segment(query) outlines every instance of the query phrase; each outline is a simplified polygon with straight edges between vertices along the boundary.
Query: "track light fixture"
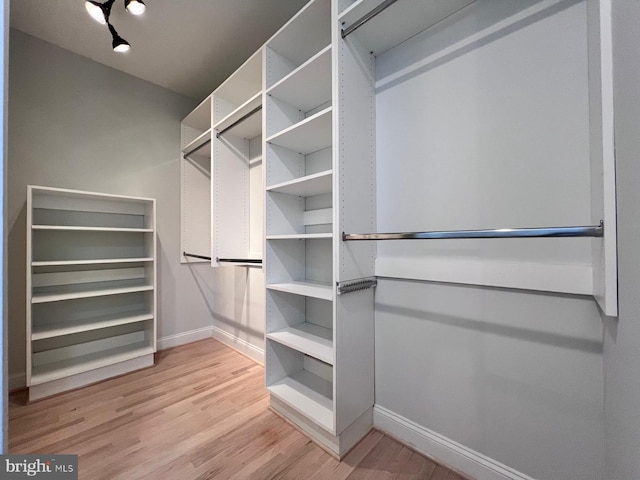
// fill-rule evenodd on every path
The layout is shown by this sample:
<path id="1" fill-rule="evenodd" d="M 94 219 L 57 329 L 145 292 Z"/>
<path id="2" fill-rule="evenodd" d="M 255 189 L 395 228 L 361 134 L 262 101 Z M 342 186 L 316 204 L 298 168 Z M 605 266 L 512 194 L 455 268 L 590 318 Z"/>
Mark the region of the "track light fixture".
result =
<path id="1" fill-rule="evenodd" d="M 112 44 L 114 52 L 127 52 L 130 48 L 130 44 L 119 35 L 109 21 L 111 9 L 116 0 L 107 0 L 102 3 L 94 0 L 85 0 L 85 7 L 90 15 L 97 21 L 102 24 L 106 24 L 112 35 Z M 124 6 L 126 11 L 134 15 L 140 15 L 146 10 L 146 6 L 143 0 L 124 0 Z"/>
<path id="2" fill-rule="evenodd" d="M 112 35 L 112 46 L 114 51 L 120 53 L 127 52 L 130 48 L 130 44 L 125 40 L 121 37 L 119 35 L 115 29 L 111 24 L 108 24 L 108 27 Z"/>

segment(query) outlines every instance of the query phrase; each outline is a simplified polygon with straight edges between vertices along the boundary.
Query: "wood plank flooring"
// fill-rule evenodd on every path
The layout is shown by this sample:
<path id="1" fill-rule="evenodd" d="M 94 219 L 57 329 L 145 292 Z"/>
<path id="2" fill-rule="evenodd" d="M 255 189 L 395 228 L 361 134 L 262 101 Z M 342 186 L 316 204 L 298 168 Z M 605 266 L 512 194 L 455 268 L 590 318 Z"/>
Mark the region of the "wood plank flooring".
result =
<path id="1" fill-rule="evenodd" d="M 157 353 L 155 367 L 123 376 L 27 405 L 25 392 L 10 394 L 9 410 L 9 453 L 68 453 L 79 454 L 79 479 L 98 480 L 174 479 L 179 480 L 229 479 L 354 480 L 376 479 L 465 480 L 461 476 L 435 463 L 377 431 L 373 431 L 340 463 L 268 409 L 268 395 L 264 387 L 263 368 L 217 341 L 209 339 Z"/>

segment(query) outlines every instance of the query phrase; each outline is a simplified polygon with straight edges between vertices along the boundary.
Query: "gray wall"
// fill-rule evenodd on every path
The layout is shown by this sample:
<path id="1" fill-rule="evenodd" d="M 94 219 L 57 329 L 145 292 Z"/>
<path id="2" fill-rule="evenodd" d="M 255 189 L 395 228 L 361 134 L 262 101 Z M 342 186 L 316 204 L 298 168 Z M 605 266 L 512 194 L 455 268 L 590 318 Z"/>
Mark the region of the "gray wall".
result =
<path id="1" fill-rule="evenodd" d="M 618 223 L 618 253 L 619 317 L 608 321 L 605 333 L 604 355 L 605 375 L 605 390 L 606 480 L 636 480 L 640 478 L 640 382 L 637 377 L 640 364 L 640 297 L 639 293 L 640 265 L 640 161 L 640 89 L 640 2 L 626 0 L 613 0 L 615 129 Z"/>
<path id="2" fill-rule="evenodd" d="M 488 0 L 467 8 L 462 22 L 450 17 L 443 26 L 423 33 L 377 58 L 378 230 L 399 231 L 579 224 L 589 220 L 590 201 L 586 13 L 585 2 L 567 2 L 480 40 L 470 47 L 429 64 L 431 50 L 449 45 L 447 35 L 465 37 L 532 3 Z M 556 480 L 603 480 L 604 474 L 603 363 L 603 322 L 592 297 L 382 278 L 376 291 L 376 404 L 534 478 Z M 378 259 L 407 257 L 418 262 L 429 255 L 460 261 L 479 258 L 497 262 L 522 261 L 558 264 L 591 261 L 588 242 L 538 243 L 520 239 L 499 241 L 388 242 L 378 246 Z M 393 69 L 404 75 L 396 81 L 387 82 Z"/>
<path id="3" fill-rule="evenodd" d="M 8 219 L 9 241 L 8 283 L 9 287 L 9 375 L 24 373 L 25 363 L 25 217 L 26 185 L 30 184 L 150 197 L 157 198 L 158 240 L 158 338 L 211 326 L 212 278 L 211 269 L 207 265 L 186 267 L 179 264 L 179 169 L 180 120 L 196 105 L 192 100 L 49 44 L 13 29 L 10 36 L 9 93 Z"/>

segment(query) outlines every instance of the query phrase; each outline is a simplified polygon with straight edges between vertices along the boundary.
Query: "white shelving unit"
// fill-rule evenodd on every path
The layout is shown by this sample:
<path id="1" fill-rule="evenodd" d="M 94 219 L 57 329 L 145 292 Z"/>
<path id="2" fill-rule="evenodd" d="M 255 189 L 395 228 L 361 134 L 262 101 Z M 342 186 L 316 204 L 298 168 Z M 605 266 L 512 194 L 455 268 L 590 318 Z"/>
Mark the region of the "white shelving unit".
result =
<path id="1" fill-rule="evenodd" d="M 256 211 L 262 212 L 262 198 L 256 200 L 252 194 L 252 183 L 262 183 L 262 105 L 263 99 L 262 70 L 263 52 L 259 49 L 221 85 L 212 94 L 213 107 L 212 174 L 211 184 L 212 192 L 212 221 L 211 246 L 212 266 L 247 266 L 251 264 L 238 261 L 245 259 L 262 259 L 262 218 Z M 218 259 L 235 259 L 233 263 Z"/>
<path id="2" fill-rule="evenodd" d="M 31 401 L 40 398 L 153 364 L 156 347 L 156 275 L 155 200 L 28 185 L 27 216 L 27 381 Z"/>
<path id="3" fill-rule="evenodd" d="M 212 135 L 215 136 L 212 127 L 212 99 L 211 94 L 193 110 L 181 123 L 181 145 L 180 176 L 181 186 L 180 190 L 181 200 L 180 206 L 181 212 L 180 219 L 181 263 L 195 263 L 208 262 L 208 260 L 183 255 L 184 252 L 197 255 L 211 257 L 211 173 Z"/>
<path id="4" fill-rule="evenodd" d="M 266 380 L 273 408 L 286 417 L 337 457 L 344 455 L 372 427 L 373 387 L 373 296 L 371 290 L 337 297 L 336 282 L 349 279 L 343 275 L 342 243 L 336 234 L 345 212 L 358 208 L 360 217 L 373 218 L 371 197 L 376 190 L 365 193 L 363 199 L 369 204 L 362 209 L 362 200 L 353 205 L 345 204 L 339 185 L 356 179 L 342 177 L 336 140 L 337 126 L 334 57 L 330 1 L 316 0 L 311 2 L 265 45 L 265 91 L 266 229 Z M 368 171 L 375 167 L 366 160 L 350 159 L 357 164 L 367 163 L 359 173 L 369 177 Z M 347 310 L 356 305 L 362 308 L 356 315 Z M 338 213 L 333 205 L 343 206 Z"/>

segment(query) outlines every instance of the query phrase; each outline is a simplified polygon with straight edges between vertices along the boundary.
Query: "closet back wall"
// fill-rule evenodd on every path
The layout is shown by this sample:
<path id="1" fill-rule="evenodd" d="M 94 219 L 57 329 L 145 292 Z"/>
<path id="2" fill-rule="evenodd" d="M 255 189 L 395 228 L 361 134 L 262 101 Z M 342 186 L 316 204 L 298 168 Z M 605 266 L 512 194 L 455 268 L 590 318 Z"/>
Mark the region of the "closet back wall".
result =
<path id="1" fill-rule="evenodd" d="M 401 231 L 581 224 L 590 222 L 589 182 L 587 52 L 587 2 L 563 2 L 494 35 L 484 37 L 453 55 L 429 63 L 433 45 L 448 45 L 446 35 L 471 36 L 513 9 L 531 5 L 527 2 L 478 1 L 457 16 L 451 16 L 443 26 L 422 33 L 376 58 L 377 178 L 378 231 Z M 602 320 L 593 297 L 409 280 L 381 278 L 376 291 L 375 347 L 377 424 L 388 428 L 394 413 L 412 421 L 423 436 L 441 435 L 529 476 L 542 479 L 603 479 L 604 463 Z M 543 265 L 588 264 L 590 255 L 584 243 L 517 239 L 497 241 L 467 240 L 379 243 L 377 273 L 401 278 L 403 257 L 420 272 L 432 272 L 430 259 L 440 260 L 450 272 L 460 262 L 464 274 L 476 258 L 485 262 L 538 262 Z M 385 273 L 379 270 L 381 259 L 386 263 Z M 396 82 L 387 80 L 398 71 Z"/>
<path id="2" fill-rule="evenodd" d="M 24 385 L 25 353 L 25 260 L 26 184 L 32 184 L 157 198 L 158 264 L 158 335 L 160 349 L 184 333 L 202 330 L 210 333 L 212 324 L 212 274 L 209 265 L 181 266 L 179 262 L 179 170 L 180 120 L 196 105 L 195 101 L 47 43 L 18 31 L 10 30 L 9 95 L 8 213 L 9 363 L 10 387 Z"/>

